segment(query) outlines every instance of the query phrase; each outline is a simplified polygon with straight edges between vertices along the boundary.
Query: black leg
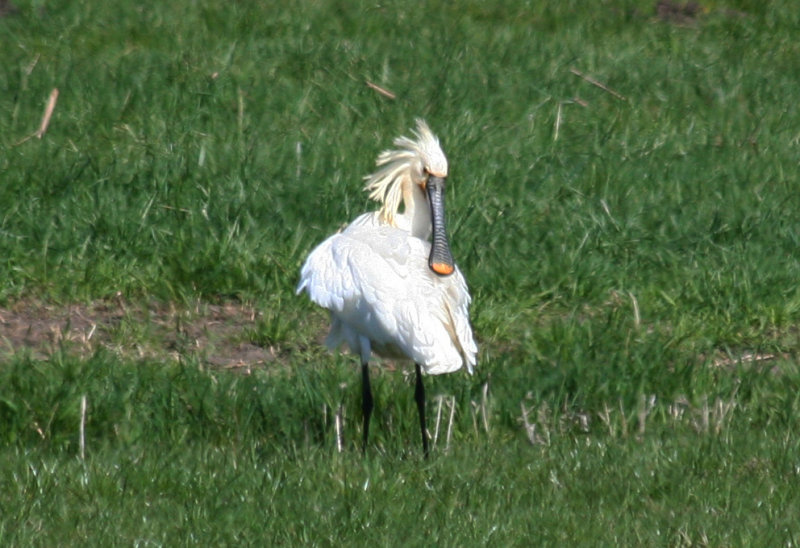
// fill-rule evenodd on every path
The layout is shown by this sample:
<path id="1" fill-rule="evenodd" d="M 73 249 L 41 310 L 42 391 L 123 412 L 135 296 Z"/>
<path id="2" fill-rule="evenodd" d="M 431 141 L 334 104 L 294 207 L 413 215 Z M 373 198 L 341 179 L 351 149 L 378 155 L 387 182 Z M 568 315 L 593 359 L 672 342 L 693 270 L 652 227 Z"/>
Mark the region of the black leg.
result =
<path id="1" fill-rule="evenodd" d="M 373 408 L 373 398 L 370 383 L 368 365 L 367 363 L 362 363 L 362 402 L 363 424 L 363 441 L 362 452 L 366 451 L 368 436 L 370 419 Z"/>
<path id="2" fill-rule="evenodd" d="M 425 414 L 425 392 L 422 377 L 421 369 L 419 364 L 415 364 L 416 370 L 416 381 L 415 398 L 419 413 L 420 425 L 422 438 L 424 457 L 428 458 L 429 453 Z"/>

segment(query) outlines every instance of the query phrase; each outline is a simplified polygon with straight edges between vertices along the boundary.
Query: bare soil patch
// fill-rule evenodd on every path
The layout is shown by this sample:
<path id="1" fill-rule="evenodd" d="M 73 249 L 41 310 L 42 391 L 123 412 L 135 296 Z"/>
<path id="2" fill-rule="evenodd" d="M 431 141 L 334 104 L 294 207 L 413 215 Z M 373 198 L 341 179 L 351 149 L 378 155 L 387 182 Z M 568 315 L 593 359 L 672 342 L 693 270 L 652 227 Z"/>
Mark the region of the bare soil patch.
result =
<path id="1" fill-rule="evenodd" d="M 0 0 L 0 17 L 4 17 L 18 13 L 18 8 L 9 0 Z"/>
<path id="2" fill-rule="evenodd" d="M 656 9 L 657 17 L 661 20 L 667 22 L 684 25 L 694 23 L 700 15 L 704 13 L 704 9 L 697 1 L 690 1 L 682 3 L 671 0 L 659 0 L 656 4 Z"/>
<path id="3" fill-rule="evenodd" d="M 260 313 L 252 307 L 236 303 L 217 304 L 199 303 L 190 308 L 179 308 L 174 305 L 161 303 L 131 304 L 119 300 L 94 302 L 89 304 L 57 305 L 26 301 L 0 308 L 0 358 L 27 351 L 34 359 L 46 359 L 58 351 L 82 357 L 90 356 L 102 348 L 124 357 L 139 359 L 148 358 L 177 360 L 189 356 L 196 356 L 209 365 L 228 368 L 257 366 L 275 360 L 277 352 L 273 347 L 262 347 L 250 341 L 256 329 Z"/>

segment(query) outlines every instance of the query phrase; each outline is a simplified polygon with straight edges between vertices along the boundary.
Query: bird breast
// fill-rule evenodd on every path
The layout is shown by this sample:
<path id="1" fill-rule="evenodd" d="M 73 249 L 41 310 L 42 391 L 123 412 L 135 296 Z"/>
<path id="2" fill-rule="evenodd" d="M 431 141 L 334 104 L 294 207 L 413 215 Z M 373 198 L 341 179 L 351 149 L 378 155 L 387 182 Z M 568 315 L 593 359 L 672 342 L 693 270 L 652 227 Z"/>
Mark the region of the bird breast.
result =
<path id="1" fill-rule="evenodd" d="M 360 336 L 366 337 L 376 352 L 392 356 L 401 355 L 417 362 L 429 373 L 437 374 L 458 370 L 465 364 L 471 370 L 475 360 L 476 349 L 468 319 L 469 297 L 464 279 L 458 269 L 453 276 L 442 278 L 431 272 L 427 263 L 430 243 L 393 226 L 377 225 L 378 219 L 372 214 L 364 214 L 341 233 L 329 237 L 310 254 L 302 270 L 298 292 L 306 288 L 312 301 L 330 310 L 334 320 L 332 328 L 341 331 L 341 337 L 330 337 L 335 342 L 346 340 L 353 351 L 359 351 L 352 342 Z"/>

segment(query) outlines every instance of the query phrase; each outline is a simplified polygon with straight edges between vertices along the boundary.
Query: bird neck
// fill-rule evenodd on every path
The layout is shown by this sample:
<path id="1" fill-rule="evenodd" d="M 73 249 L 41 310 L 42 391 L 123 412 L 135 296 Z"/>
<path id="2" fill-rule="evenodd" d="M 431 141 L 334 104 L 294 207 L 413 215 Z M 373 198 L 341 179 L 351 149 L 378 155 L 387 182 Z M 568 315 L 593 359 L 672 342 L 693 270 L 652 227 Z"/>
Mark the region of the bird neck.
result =
<path id="1" fill-rule="evenodd" d="M 430 209 L 427 202 L 427 198 L 420 186 L 409 182 L 403 189 L 403 201 L 404 209 L 402 213 L 398 213 L 397 226 L 409 231 L 411 235 L 421 239 L 429 240 L 431 233 L 431 218 Z"/>

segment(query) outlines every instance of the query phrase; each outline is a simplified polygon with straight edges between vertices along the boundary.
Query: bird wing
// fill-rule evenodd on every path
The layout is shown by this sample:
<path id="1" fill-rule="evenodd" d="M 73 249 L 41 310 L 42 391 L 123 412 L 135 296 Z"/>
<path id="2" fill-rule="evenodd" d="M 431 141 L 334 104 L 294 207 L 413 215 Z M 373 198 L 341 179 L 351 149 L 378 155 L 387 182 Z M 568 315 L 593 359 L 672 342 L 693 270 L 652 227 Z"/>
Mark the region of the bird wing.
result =
<path id="1" fill-rule="evenodd" d="M 452 335 L 459 345 L 465 363 L 470 374 L 477 362 L 477 347 L 469 320 L 469 307 L 471 299 L 464 276 L 456 266 L 455 272 L 447 278 L 446 297 L 445 303 L 452 327 Z"/>
<path id="2" fill-rule="evenodd" d="M 457 370 L 465 363 L 471 371 L 474 360 L 475 347 L 468 321 L 469 296 L 461 272 L 445 278 L 438 277 L 426 266 L 430 243 L 410 236 L 407 232 L 388 226 L 377 227 L 354 223 L 343 232 L 329 237 L 310 254 L 302 269 L 298 292 L 306 290 L 313 302 L 332 311 L 334 326 L 341 331 L 341 324 L 368 338 L 377 352 L 392 355 L 394 350 L 422 365 L 428 373 L 440 373 Z"/>

